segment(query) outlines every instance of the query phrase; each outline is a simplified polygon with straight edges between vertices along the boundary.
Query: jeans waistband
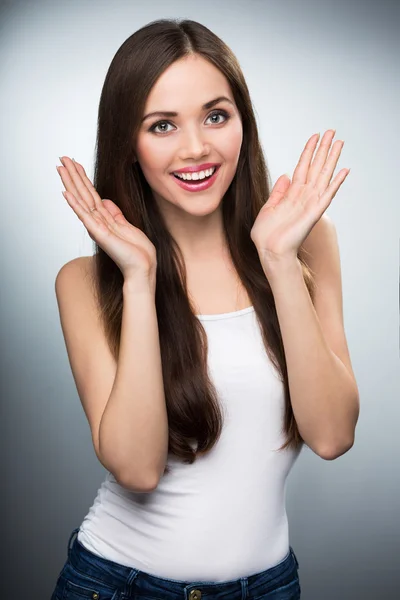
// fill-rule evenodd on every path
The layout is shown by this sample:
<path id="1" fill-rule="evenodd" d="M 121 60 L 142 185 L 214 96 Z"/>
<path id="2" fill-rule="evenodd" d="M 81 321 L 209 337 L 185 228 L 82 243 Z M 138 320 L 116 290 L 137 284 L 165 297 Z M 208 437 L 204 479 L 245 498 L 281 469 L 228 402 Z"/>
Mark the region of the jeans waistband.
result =
<path id="1" fill-rule="evenodd" d="M 241 591 L 241 598 L 247 598 L 247 589 L 256 586 L 264 586 L 281 574 L 292 568 L 294 564 L 299 568 L 299 564 L 293 548 L 289 545 L 289 553 L 278 565 L 259 573 L 227 582 L 179 581 L 166 578 L 160 578 L 141 571 L 98 556 L 91 552 L 76 539 L 72 542 L 73 538 L 79 531 L 79 527 L 73 530 L 68 540 L 68 558 L 74 568 L 90 576 L 98 577 L 98 567 L 107 574 L 107 583 L 123 588 L 125 593 L 128 597 L 132 592 L 132 583 L 146 589 L 146 584 L 160 586 L 167 584 L 169 592 L 178 595 L 185 591 L 188 595 L 192 589 L 200 586 L 205 590 L 223 592 L 233 597 Z"/>

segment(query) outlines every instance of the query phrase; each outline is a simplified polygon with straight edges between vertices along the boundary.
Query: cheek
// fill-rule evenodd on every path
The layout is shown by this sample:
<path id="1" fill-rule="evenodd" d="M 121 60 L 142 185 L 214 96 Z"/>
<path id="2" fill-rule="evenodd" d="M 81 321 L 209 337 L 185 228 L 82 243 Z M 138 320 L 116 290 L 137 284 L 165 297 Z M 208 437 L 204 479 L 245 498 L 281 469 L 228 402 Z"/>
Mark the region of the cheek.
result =
<path id="1" fill-rule="evenodd" d="M 239 156 L 241 146 L 243 137 L 243 131 L 242 126 L 240 121 L 237 121 L 234 127 L 230 127 L 226 132 L 221 141 L 223 145 L 223 149 L 224 155 L 227 159 L 232 160 Z M 222 152 L 222 146 L 221 149 Z"/>
<path id="2" fill-rule="evenodd" d="M 137 156 L 141 165 L 143 172 L 148 169 L 150 169 L 155 172 L 158 171 L 162 171 L 168 163 L 170 159 L 168 148 L 168 145 L 150 135 L 147 135 L 142 138 L 139 137 L 136 147 Z"/>

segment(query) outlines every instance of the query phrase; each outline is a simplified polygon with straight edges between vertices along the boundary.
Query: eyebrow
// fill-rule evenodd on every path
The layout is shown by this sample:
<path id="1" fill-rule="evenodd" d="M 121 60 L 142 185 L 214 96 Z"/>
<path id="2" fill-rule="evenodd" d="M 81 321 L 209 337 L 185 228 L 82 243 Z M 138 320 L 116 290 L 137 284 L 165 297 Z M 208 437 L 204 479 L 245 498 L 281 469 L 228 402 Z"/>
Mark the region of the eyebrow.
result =
<path id="1" fill-rule="evenodd" d="M 143 123 L 148 118 L 156 116 L 169 117 L 174 117 L 178 116 L 178 112 L 168 111 L 155 111 L 144 116 L 141 122 Z M 233 105 L 233 102 L 228 98 L 224 96 L 220 96 L 206 103 L 202 107 L 202 111 L 207 110 L 211 108 L 219 102 L 226 101 Z"/>

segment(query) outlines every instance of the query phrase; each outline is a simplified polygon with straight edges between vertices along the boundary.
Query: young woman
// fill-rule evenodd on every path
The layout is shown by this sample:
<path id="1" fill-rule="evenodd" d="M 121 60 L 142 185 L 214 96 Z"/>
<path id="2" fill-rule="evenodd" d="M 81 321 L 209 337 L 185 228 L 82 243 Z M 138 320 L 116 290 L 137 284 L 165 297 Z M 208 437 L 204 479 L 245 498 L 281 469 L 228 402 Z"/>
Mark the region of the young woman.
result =
<path id="1" fill-rule="evenodd" d="M 207 28 L 195 21 L 160 20 L 143 27 L 122 43 L 107 72 L 99 107 L 97 150 L 93 186 L 80 163 L 64 156 L 57 168 L 66 189 L 65 197 L 95 243 L 95 256 L 76 258 L 62 267 L 55 282 L 61 322 L 73 375 L 91 430 L 95 452 L 108 472 L 86 517 L 70 538 L 67 557 L 51 599 L 124 599 L 195 600 L 294 599 L 300 597 L 298 562 L 289 540 L 285 503 L 286 479 L 304 444 L 329 461 L 352 447 L 358 414 L 358 392 L 343 331 L 339 258 L 333 223 L 323 214 L 348 173 L 345 168 L 331 181 L 344 142 L 332 142 L 335 131 L 327 130 L 314 157 L 319 135 L 310 136 L 291 180 L 284 174 L 271 190 L 248 89 L 233 52 Z"/>

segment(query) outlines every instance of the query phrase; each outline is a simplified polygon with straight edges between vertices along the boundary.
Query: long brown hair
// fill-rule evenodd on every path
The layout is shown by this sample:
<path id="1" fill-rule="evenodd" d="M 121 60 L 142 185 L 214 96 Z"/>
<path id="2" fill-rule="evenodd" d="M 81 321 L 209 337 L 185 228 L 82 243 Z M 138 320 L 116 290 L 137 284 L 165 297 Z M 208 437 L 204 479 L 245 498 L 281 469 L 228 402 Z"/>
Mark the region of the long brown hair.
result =
<path id="1" fill-rule="evenodd" d="M 284 387 L 285 405 L 284 428 L 287 438 L 280 450 L 290 447 L 297 449 L 305 442 L 300 435 L 291 406 L 286 359 L 273 294 L 262 268 L 257 250 L 250 237 L 250 232 L 256 217 L 271 193 L 270 177 L 259 140 L 256 122 L 247 85 L 235 55 L 225 43 L 205 26 L 192 20 L 161 19 L 144 26 L 128 38 L 117 51 L 107 72 L 99 104 L 94 184 L 101 198 L 110 198 L 118 205 L 129 222 L 143 231 L 155 246 L 157 253 L 156 306 L 159 330 L 163 377 L 169 429 L 169 452 L 190 465 L 196 460 L 196 454 L 208 452 L 216 444 L 222 431 L 223 419 L 215 387 L 208 374 L 207 363 L 208 346 L 206 333 L 187 294 L 185 265 L 180 249 L 167 228 L 138 162 L 134 162 L 135 142 L 147 97 L 158 77 L 175 61 L 194 53 L 211 62 L 226 76 L 242 119 L 243 139 L 236 173 L 222 201 L 223 227 L 234 267 L 253 304 L 267 354 L 278 372 Z M 94 279 L 105 331 L 114 357 L 118 359 L 123 303 L 122 290 L 123 280 L 122 273 L 112 259 L 96 243 Z M 301 248 L 298 254 L 307 288 L 313 301 L 314 295 L 314 279 Z M 197 450 L 192 447 L 193 440 L 197 441 Z"/>

